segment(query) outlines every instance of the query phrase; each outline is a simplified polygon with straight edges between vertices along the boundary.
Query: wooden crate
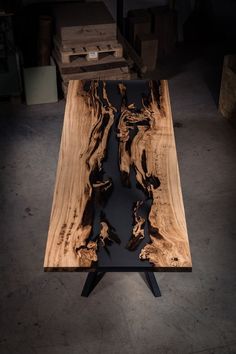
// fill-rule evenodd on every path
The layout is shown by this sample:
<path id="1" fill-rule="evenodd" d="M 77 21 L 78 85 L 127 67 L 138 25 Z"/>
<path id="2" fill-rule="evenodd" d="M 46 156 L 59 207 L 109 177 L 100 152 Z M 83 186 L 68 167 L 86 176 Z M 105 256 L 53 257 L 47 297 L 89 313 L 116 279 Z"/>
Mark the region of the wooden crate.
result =
<path id="1" fill-rule="evenodd" d="M 136 37 L 138 34 L 147 33 L 151 33 L 151 14 L 147 11 L 149 10 L 140 9 L 136 9 L 138 10 L 131 10 L 128 12 L 127 21 L 127 36 L 130 43 L 135 47 Z"/>
<path id="2" fill-rule="evenodd" d="M 168 8 L 168 6 L 160 6 L 149 9 L 152 15 L 153 25 L 153 32 L 157 35 L 158 41 L 158 57 L 163 58 L 169 54 L 175 49 L 175 45 L 177 40 L 177 16 L 175 11 Z"/>
<path id="3" fill-rule="evenodd" d="M 154 34 L 146 34 L 145 33 L 137 35 L 136 42 L 136 46 L 137 52 L 140 56 L 143 62 L 147 67 L 147 70 L 150 71 L 154 70 L 156 66 L 157 59 L 158 43 L 157 36 Z"/>
<path id="4" fill-rule="evenodd" d="M 227 55 L 224 59 L 221 84 L 219 103 L 219 109 L 222 115 L 236 126 L 236 55 Z"/>
<path id="5" fill-rule="evenodd" d="M 100 40 L 105 41 L 111 41 L 116 39 L 116 24 L 114 20 L 103 2 L 90 2 L 88 3 L 67 3 L 59 4 L 55 7 L 54 12 L 55 22 L 57 35 L 58 35 L 62 42 L 75 42 L 82 45 L 88 45 L 89 43 L 93 43 Z"/>

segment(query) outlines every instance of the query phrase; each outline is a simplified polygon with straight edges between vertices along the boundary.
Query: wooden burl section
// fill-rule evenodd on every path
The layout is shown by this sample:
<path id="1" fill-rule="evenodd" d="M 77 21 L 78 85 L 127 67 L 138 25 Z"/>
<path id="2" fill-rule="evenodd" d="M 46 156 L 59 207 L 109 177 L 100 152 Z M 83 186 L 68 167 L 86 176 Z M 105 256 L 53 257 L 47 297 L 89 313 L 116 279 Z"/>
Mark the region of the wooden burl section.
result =
<path id="1" fill-rule="evenodd" d="M 140 92 L 141 109 L 128 99 L 129 82 L 113 82 L 120 100 L 116 105 L 110 97 L 108 82 L 90 81 L 71 81 L 69 86 L 54 194 L 44 265 L 45 270 L 87 270 L 102 269 L 100 255 L 109 257 L 111 269 L 114 252 L 119 255 L 121 269 L 128 270 L 130 262 L 125 263 L 125 257 L 134 257 L 137 270 L 145 265 L 147 269 L 168 271 L 177 270 L 191 270 L 192 266 L 180 182 L 167 81 L 151 81 L 146 83 L 148 89 L 147 93 Z M 125 194 L 134 185 L 141 193 L 142 197 L 127 208 L 126 213 L 131 221 L 130 228 L 124 236 L 118 233 L 115 226 L 122 222 L 121 218 L 111 222 L 106 210 L 119 207 L 111 203 L 111 195 L 118 185 L 111 177 L 106 175 L 106 161 L 111 143 L 117 145 L 117 156 L 109 156 L 113 159 L 117 159 L 117 172 Z M 99 228 L 95 233 L 94 219 L 98 220 Z M 135 184 L 132 180 L 132 170 L 134 174 Z"/>

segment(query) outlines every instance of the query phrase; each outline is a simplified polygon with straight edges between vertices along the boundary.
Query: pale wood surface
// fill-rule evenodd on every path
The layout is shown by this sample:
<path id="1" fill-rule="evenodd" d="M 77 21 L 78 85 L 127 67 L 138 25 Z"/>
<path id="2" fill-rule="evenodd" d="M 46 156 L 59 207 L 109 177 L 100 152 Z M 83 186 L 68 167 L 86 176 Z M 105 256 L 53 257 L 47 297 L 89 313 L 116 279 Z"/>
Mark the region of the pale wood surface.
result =
<path id="1" fill-rule="evenodd" d="M 82 81 L 71 81 L 69 86 L 55 187 L 44 265 L 45 270 L 85 270 L 96 269 L 99 247 L 105 247 L 107 239 L 121 247 L 134 248 L 128 232 L 126 245 L 121 242 L 113 227 L 104 216 L 100 218 L 101 224 L 100 233 L 97 239 L 88 240 L 92 227 L 92 219 L 89 210 L 89 203 L 95 190 L 101 188 L 105 189 L 110 187 L 110 180 L 93 182 L 91 178 L 96 165 L 102 169 L 103 160 L 106 154 L 107 143 L 110 130 L 114 123 L 116 109 L 110 102 L 105 82 L 103 83 L 102 98 L 98 94 L 97 83 L 93 82 L 89 92 L 84 90 Z M 187 232 L 176 151 L 171 112 L 167 82 L 162 80 L 157 98 L 156 83 L 150 82 L 151 93 L 149 103 L 143 105 L 142 114 L 134 112 L 132 104 L 127 106 L 124 100 L 121 109 L 122 114 L 126 114 L 130 121 L 135 122 L 138 131 L 131 145 L 131 156 L 122 155 L 123 144 L 121 136 L 128 133 L 129 125 L 123 126 L 120 117 L 117 135 L 119 142 L 119 151 L 122 156 L 120 164 L 121 172 L 134 166 L 137 181 L 149 195 L 152 200 L 150 211 L 146 221 L 149 225 L 149 242 L 143 240 L 143 225 L 145 221 L 139 215 L 139 208 L 142 203 L 137 203 L 133 209 L 134 223 L 132 234 L 133 240 L 137 237 L 144 243 L 137 259 L 137 268 L 147 261 L 154 270 L 191 270 L 192 265 Z M 144 150 L 146 159 L 145 168 L 142 160 Z M 121 95 L 125 93 L 125 87 L 120 86 Z M 144 117 L 148 123 L 148 127 L 142 124 Z M 154 180 L 160 180 L 160 186 L 156 184 Z M 106 119 L 106 125 L 102 124 Z"/>

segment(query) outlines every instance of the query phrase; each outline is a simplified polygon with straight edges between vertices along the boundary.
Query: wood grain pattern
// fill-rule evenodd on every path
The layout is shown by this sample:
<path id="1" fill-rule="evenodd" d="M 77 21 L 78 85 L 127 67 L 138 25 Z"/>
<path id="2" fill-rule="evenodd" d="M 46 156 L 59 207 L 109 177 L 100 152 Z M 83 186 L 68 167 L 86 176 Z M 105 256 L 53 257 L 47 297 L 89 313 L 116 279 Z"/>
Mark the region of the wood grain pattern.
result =
<path id="1" fill-rule="evenodd" d="M 119 148 L 120 162 L 120 169 L 124 183 L 129 186 L 130 167 L 134 165 L 137 183 L 146 193 L 148 198 L 152 198 L 152 203 L 148 217 L 150 242 L 141 250 L 140 259 L 147 259 L 157 267 L 161 265 L 166 266 L 180 267 L 185 266 L 187 267 L 191 265 L 187 235 L 179 177 L 174 136 L 172 125 L 169 97 L 166 83 L 164 81 L 159 88 L 156 82 L 150 82 L 151 89 L 149 98 L 145 102 L 143 99 L 143 107 L 138 113 L 133 105 L 126 106 L 126 89 L 124 85 L 120 83 L 120 90 L 123 98 L 121 111 L 122 112 L 118 127 Z M 132 138 L 132 143 L 130 144 L 131 138 L 129 132 L 134 129 L 134 125 L 136 129 L 136 133 Z M 161 92 L 160 99 L 158 93 L 159 89 Z M 138 231 L 138 238 L 140 238 L 140 231 Z M 145 223 L 142 219 L 138 222 Z"/>
<path id="2" fill-rule="evenodd" d="M 106 88 L 106 82 L 100 83 L 93 80 L 87 89 L 84 81 L 70 81 L 61 144 L 53 203 L 44 264 L 45 270 L 94 270 L 99 260 L 98 256 L 102 247 L 110 257 L 112 266 L 112 253 L 114 249 L 132 253 L 138 249 L 137 260 L 137 267 L 147 263 L 154 270 L 190 270 L 192 266 L 180 182 L 167 83 L 166 81 L 157 82 L 149 81 L 149 95 L 143 95 L 141 109 L 136 108 L 134 103 L 128 103 L 126 83 L 116 83 L 121 99 L 121 107 L 114 107 L 109 98 L 109 92 Z M 143 193 L 143 200 L 137 200 L 127 212 L 133 220 L 132 228 L 127 231 L 126 242 L 122 239 L 108 219 L 102 209 L 114 187 L 112 179 L 106 176 L 103 165 L 106 157 L 111 130 L 115 127 L 118 147 L 118 158 L 121 179 L 125 190 L 130 187 L 130 173 L 134 169 L 137 186 Z M 100 229 L 97 235 L 93 231 L 94 209 L 100 210 Z M 143 216 L 143 208 L 148 209 L 147 217 Z"/>
<path id="3" fill-rule="evenodd" d="M 59 157 L 57 178 L 49 232 L 47 251 L 45 260 L 46 266 L 52 257 L 54 267 L 81 266 L 88 267 L 98 259 L 96 254 L 97 246 L 96 242 L 86 242 L 92 230 L 92 217 L 89 205 L 91 202 L 93 189 L 92 184 L 97 182 L 92 175 L 101 170 L 109 132 L 114 120 L 113 113 L 114 108 L 110 104 L 107 98 L 104 81 L 103 94 L 104 105 L 97 94 L 98 83 L 93 82 L 88 93 L 83 90 L 83 85 L 82 81 L 72 81 L 65 114 L 65 121 L 61 146 L 61 152 Z"/>

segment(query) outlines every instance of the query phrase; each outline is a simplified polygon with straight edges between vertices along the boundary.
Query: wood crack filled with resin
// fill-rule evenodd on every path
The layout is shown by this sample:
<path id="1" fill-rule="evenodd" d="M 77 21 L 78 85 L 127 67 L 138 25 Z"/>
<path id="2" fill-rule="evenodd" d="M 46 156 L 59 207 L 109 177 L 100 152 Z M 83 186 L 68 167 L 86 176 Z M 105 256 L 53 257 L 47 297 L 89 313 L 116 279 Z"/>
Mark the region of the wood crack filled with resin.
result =
<path id="1" fill-rule="evenodd" d="M 99 204 L 103 205 L 106 198 L 106 195 L 112 187 L 112 179 L 103 180 L 103 168 L 102 163 L 104 158 L 105 158 L 109 133 L 114 121 L 114 114 L 115 108 L 110 103 L 107 96 L 105 82 L 103 82 L 102 95 L 100 96 L 98 92 L 99 88 L 99 82 L 92 81 L 87 95 L 87 101 L 91 114 L 95 117 L 94 125 L 91 126 L 91 132 L 89 136 L 87 148 L 85 152 L 88 177 L 85 189 L 85 205 L 82 220 L 77 229 L 80 232 L 77 238 L 75 248 L 78 258 L 79 264 L 84 267 L 91 267 L 92 263 L 98 261 L 97 252 L 100 243 L 107 248 L 108 241 L 112 241 L 111 234 L 112 234 L 110 226 L 107 221 L 103 220 L 105 215 L 101 215 L 101 228 L 100 233 L 94 241 L 88 240 L 92 232 L 94 208 L 95 208 L 95 199 Z"/>

